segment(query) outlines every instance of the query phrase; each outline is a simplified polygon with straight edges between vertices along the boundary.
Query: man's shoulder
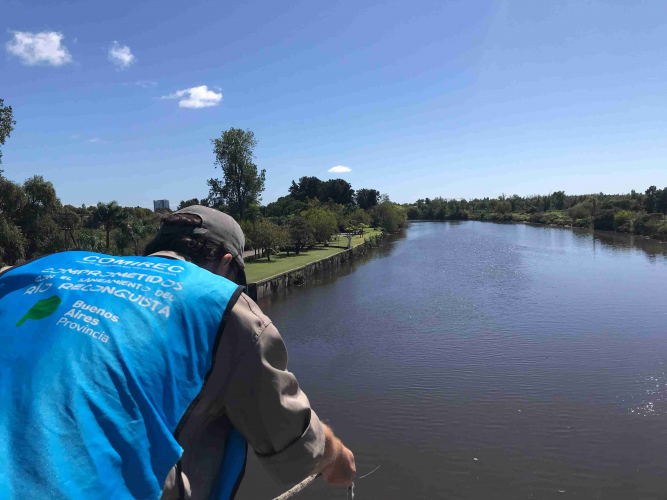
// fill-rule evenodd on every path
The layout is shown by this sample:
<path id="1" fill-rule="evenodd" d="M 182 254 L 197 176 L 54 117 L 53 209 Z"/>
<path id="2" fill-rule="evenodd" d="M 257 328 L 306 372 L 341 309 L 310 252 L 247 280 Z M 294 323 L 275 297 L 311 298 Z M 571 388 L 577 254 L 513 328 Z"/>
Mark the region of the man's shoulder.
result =
<path id="1" fill-rule="evenodd" d="M 234 334 L 244 337 L 250 337 L 251 342 L 256 342 L 264 331 L 271 325 L 271 320 L 263 313 L 258 305 L 246 294 L 242 293 L 232 308 L 225 329 Z"/>

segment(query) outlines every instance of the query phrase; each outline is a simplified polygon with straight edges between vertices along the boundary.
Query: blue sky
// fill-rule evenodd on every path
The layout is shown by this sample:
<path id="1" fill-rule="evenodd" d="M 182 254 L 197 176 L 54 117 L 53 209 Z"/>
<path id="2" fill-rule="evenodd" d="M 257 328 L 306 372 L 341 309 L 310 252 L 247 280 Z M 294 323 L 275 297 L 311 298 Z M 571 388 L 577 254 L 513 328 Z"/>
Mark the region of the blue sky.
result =
<path id="1" fill-rule="evenodd" d="M 471 1 L 205 2 L 22 2 L 10 0 L 4 4 L 0 34 L 4 37 L 0 62 L 0 98 L 13 107 L 17 126 L 2 150 L 5 176 L 20 182 L 36 173 L 53 182 L 63 202 L 78 205 L 115 199 L 124 205 L 152 207 L 152 199 L 167 198 L 174 206 L 182 199 L 207 195 L 206 179 L 218 175 L 209 141 L 231 126 L 253 130 L 258 140 L 255 163 L 268 171 L 264 204 L 286 194 L 291 181 L 305 175 L 347 179 L 354 188 L 375 188 L 401 203 L 438 195 L 450 198 L 542 193 L 563 189 L 569 193 L 644 191 L 651 184 L 666 186 L 667 2 L 662 1 L 526 0 Z M 327 171 L 342 164 L 352 170 L 342 174 Z"/>

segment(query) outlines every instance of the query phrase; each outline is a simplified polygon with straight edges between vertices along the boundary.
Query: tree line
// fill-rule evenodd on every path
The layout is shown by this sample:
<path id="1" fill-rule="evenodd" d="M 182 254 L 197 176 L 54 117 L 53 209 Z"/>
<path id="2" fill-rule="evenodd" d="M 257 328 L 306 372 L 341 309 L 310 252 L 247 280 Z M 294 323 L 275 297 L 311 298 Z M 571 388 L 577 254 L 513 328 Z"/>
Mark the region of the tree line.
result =
<path id="1" fill-rule="evenodd" d="M 160 215 L 141 207 L 122 207 L 114 201 L 106 203 L 101 202 L 94 206 L 76 207 L 62 204 L 52 183 L 47 181 L 41 176 L 33 176 L 20 185 L 5 178 L 0 170 L 0 266 L 13 265 L 38 256 L 61 251 L 74 249 L 123 255 L 141 254 L 146 244 L 156 233 L 159 226 Z"/>
<path id="2" fill-rule="evenodd" d="M 270 260 L 271 255 L 280 251 L 293 252 L 298 255 L 303 249 L 319 244 L 327 245 L 336 234 L 363 232 L 365 227 L 373 227 L 392 232 L 403 226 L 408 217 L 402 207 L 391 202 L 387 196 L 374 189 L 360 189 L 355 191 L 349 183 L 343 179 L 320 180 L 316 177 L 305 176 L 290 184 L 288 194 L 265 206 L 261 204 L 261 194 L 264 190 L 265 170 L 259 170 L 254 161 L 254 151 L 257 141 L 252 131 L 232 128 L 211 141 L 215 158 L 214 165 L 221 170 L 222 177 L 208 179 L 209 194 L 202 199 L 194 198 L 179 202 L 178 209 L 197 204 L 213 207 L 231 215 L 242 225 L 246 238 L 246 247 L 258 250 Z"/>
<path id="3" fill-rule="evenodd" d="M 372 189 L 355 190 L 343 178 L 323 181 L 315 177 L 303 177 L 289 187 L 287 195 L 265 206 L 261 204 L 261 194 L 264 190 L 265 170 L 259 170 L 254 162 L 254 148 L 257 142 L 252 131 L 231 128 L 212 141 L 215 164 L 222 172 L 221 178 L 208 179 L 209 194 L 201 199 L 182 200 L 177 208 L 200 204 L 229 213 L 243 226 L 248 247 L 258 249 L 269 258 L 272 253 L 283 251 L 298 253 L 317 244 L 329 244 L 333 236 L 343 232 L 361 232 L 367 227 L 377 227 L 391 232 L 403 226 L 407 217 L 402 207 L 391 202 L 388 197 Z M 140 255 L 159 227 L 161 218 L 172 210 L 160 209 L 156 212 L 140 207 L 124 207 L 113 201 L 78 207 L 62 203 L 52 183 L 39 176 L 33 176 L 21 184 L 6 179 L 0 169 L 0 266 L 14 265 L 38 256 L 65 250 L 82 250 L 120 255 Z M 0 145 L 4 145 L 15 124 L 11 109 L 0 100 Z"/>
<path id="4" fill-rule="evenodd" d="M 643 193 L 633 190 L 628 194 L 603 194 L 568 195 L 563 191 L 558 191 L 545 195 L 535 195 L 522 197 L 518 195 L 508 196 L 502 195 L 497 198 L 454 199 L 434 198 L 419 199 L 415 203 L 402 205 L 410 220 L 465 220 L 470 219 L 492 221 L 517 221 L 589 228 L 637 234 L 667 239 L 667 187 L 659 189 L 655 186 L 651 186 Z"/>

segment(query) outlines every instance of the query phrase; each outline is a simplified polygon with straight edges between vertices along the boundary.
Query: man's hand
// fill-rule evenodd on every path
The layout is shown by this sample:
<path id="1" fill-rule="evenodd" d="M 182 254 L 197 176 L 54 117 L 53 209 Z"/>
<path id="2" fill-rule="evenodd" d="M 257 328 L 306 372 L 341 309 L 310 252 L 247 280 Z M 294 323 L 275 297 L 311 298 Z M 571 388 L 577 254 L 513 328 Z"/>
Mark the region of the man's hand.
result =
<path id="1" fill-rule="evenodd" d="M 353 453 L 347 448 L 343 444 L 338 438 L 334 436 L 333 432 L 329 427 L 325 425 L 325 436 L 326 440 L 324 462 L 324 466 L 322 470 L 322 476 L 327 483 L 339 486 L 347 486 L 351 485 L 356 474 L 356 467 Z"/>

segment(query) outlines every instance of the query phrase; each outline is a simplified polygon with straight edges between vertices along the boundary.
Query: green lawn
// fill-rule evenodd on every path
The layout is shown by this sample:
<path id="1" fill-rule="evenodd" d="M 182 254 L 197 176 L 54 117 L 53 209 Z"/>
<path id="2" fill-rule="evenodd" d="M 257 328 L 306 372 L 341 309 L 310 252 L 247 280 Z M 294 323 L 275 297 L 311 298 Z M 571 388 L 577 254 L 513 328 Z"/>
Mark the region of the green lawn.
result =
<path id="1" fill-rule="evenodd" d="M 248 283 L 252 283 L 298 268 L 315 261 L 329 257 L 344 250 L 343 248 L 329 247 L 319 245 L 306 251 L 302 251 L 297 257 L 292 251 L 289 257 L 283 252 L 277 255 L 272 255 L 269 263 L 266 258 L 259 259 L 246 263 L 246 275 Z M 356 246 L 360 244 L 365 240 L 382 232 L 378 230 L 370 230 L 363 236 L 355 236 L 352 241 L 352 247 Z M 340 246 L 347 246 L 347 238 L 340 238 Z M 330 245 L 337 245 L 338 241 L 335 238 Z"/>

